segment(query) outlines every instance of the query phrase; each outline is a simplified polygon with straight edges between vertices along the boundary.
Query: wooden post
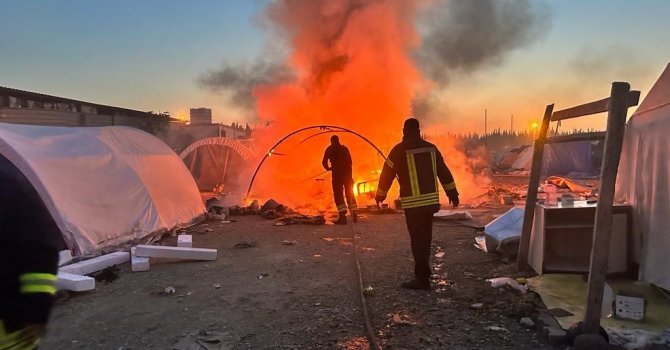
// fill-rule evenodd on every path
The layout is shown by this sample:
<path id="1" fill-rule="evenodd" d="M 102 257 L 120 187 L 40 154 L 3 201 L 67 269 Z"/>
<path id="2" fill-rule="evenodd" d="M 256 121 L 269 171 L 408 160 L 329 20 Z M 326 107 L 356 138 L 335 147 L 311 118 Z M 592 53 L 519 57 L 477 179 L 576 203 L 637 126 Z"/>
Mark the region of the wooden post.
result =
<path id="1" fill-rule="evenodd" d="M 583 330 L 586 334 L 598 334 L 600 323 L 604 287 L 608 264 L 609 248 L 612 224 L 612 210 L 617 173 L 624 135 L 630 85 L 624 82 L 616 82 L 612 84 L 610 106 L 607 123 L 607 130 L 605 140 L 600 182 L 599 196 L 596 211 L 593 243 L 591 255 L 588 291 Z"/>
<path id="2" fill-rule="evenodd" d="M 534 148 L 528 189 L 525 207 L 523 223 L 519 249 L 517 263 L 518 270 L 526 270 L 528 267 L 528 252 L 530 244 L 530 239 L 537 197 L 538 188 L 541 175 L 544 144 L 553 111 L 554 104 L 546 105 L 546 107 L 540 131 L 536 140 L 534 140 Z"/>

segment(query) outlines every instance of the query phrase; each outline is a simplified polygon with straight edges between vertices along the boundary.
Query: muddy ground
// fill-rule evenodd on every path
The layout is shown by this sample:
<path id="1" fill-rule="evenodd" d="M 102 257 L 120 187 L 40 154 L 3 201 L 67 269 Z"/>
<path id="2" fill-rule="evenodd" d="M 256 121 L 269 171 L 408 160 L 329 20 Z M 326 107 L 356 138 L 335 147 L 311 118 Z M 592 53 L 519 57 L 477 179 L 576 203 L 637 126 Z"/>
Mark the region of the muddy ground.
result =
<path id="1" fill-rule="evenodd" d="M 274 221 L 255 216 L 244 216 L 231 223 L 210 222 L 188 229 L 194 236 L 194 247 L 218 248 L 218 260 L 205 262 L 185 262 L 153 259 L 149 272 L 131 272 L 129 264 L 119 266 L 119 277 L 111 282 L 98 282 L 95 290 L 87 293 L 71 294 L 61 299 L 54 311 L 42 349 L 211 349 L 197 346 L 198 342 L 215 349 L 366 349 L 367 343 L 359 298 L 351 240 L 352 226 L 314 225 L 273 226 Z M 398 285 L 412 277 L 412 261 L 403 213 L 380 215 L 367 214 L 354 226 L 365 285 L 373 288 L 367 299 L 373 327 L 381 346 L 390 349 L 550 349 L 533 331 L 519 325 L 520 316 L 533 316 L 539 303 L 536 296 L 491 288 L 485 279 L 502 276 L 515 276 L 515 264 L 507 264 L 498 256 L 485 254 L 473 247 L 476 229 L 464 227 L 448 227 L 452 222 L 435 222 L 433 254 L 444 251 L 443 258 L 432 257 L 440 275 L 432 292 L 401 290 Z M 498 206 L 494 208 L 469 210 L 478 223 L 485 224 L 511 206 Z M 254 242 L 256 247 L 235 248 L 239 242 Z M 176 238 L 170 237 L 160 244 L 176 245 Z M 174 287 L 175 293 L 171 295 L 165 293 L 166 287 Z M 476 303 L 484 304 L 479 310 L 471 308 Z"/>

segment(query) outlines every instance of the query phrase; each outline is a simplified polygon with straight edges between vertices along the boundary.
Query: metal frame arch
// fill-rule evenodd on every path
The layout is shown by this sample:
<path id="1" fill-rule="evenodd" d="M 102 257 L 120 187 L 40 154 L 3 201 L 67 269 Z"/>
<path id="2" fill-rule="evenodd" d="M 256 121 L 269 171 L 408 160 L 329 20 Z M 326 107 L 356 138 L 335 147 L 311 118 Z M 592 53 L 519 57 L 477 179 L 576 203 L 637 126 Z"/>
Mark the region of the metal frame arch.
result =
<path id="1" fill-rule="evenodd" d="M 353 134 L 357 136 L 373 147 L 386 162 L 387 158 L 380 149 L 364 136 L 350 129 L 344 127 L 333 125 L 314 125 L 312 126 L 304 127 L 296 130 L 286 135 L 273 145 L 264 155 L 254 173 L 251 180 L 245 197 L 245 202 L 248 198 L 252 187 L 257 174 L 267 158 L 274 152 L 274 149 L 287 139 L 297 134 L 307 130 L 316 129 L 321 129 L 323 131 L 309 137 L 308 138 L 331 132 L 344 132 Z M 304 139 L 301 143 L 305 141 Z"/>
<path id="2" fill-rule="evenodd" d="M 236 140 L 225 137 L 211 137 L 202 139 L 196 141 L 191 144 L 178 155 L 182 160 L 196 149 L 203 146 L 210 145 L 216 145 L 229 147 L 242 157 L 246 161 L 255 157 L 255 153 L 249 148 L 240 142 Z"/>

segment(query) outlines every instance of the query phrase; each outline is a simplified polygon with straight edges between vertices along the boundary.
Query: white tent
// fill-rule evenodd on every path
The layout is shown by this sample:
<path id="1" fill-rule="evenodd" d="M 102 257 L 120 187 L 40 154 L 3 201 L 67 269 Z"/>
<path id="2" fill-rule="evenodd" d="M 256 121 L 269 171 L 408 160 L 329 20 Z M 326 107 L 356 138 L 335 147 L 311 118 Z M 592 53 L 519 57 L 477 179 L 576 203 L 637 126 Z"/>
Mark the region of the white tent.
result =
<path id="1" fill-rule="evenodd" d="M 640 264 L 640 279 L 670 290 L 670 265 L 667 258 L 670 251 L 670 140 L 668 133 L 670 129 L 670 63 L 627 123 L 617 182 L 617 198 L 625 200 L 634 207 L 634 257 Z"/>
<path id="2" fill-rule="evenodd" d="M 1 123 L 0 128 L 0 153 L 18 167 L 30 181 L 46 205 L 63 234 L 64 242 L 77 254 L 90 253 L 105 247 L 117 245 L 141 238 L 191 221 L 206 211 L 194 181 L 180 158 L 164 143 L 150 134 L 134 128 L 116 126 L 95 128 L 89 127 L 73 128 L 17 125 Z"/>

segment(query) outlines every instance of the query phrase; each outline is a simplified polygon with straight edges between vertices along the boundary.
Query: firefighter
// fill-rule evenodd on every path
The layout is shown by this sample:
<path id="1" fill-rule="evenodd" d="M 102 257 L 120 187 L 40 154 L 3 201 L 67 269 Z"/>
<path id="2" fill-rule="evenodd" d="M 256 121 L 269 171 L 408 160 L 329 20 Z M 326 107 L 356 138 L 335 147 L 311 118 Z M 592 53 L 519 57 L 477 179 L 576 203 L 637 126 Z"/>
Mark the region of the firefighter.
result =
<path id="1" fill-rule="evenodd" d="M 459 203 L 459 195 L 452 175 L 436 146 L 422 139 L 418 119 L 410 118 L 404 122 L 402 141 L 391 150 L 383 167 L 378 184 L 375 200 L 378 204 L 386 199 L 387 193 L 395 177 L 397 176 L 400 188 L 400 196 L 401 206 L 404 211 L 411 242 L 411 248 L 415 263 L 414 271 L 415 279 L 401 284 L 402 288 L 411 289 L 431 290 L 430 283 L 431 269 L 429 261 L 432 236 L 432 226 L 433 214 L 439 210 L 439 183 L 444 189 L 451 203 L 456 208 Z"/>
<path id="2" fill-rule="evenodd" d="M 352 161 L 350 153 L 347 147 L 341 144 L 337 135 L 333 135 L 330 140 L 331 144 L 326 150 L 323 157 L 322 164 L 326 171 L 332 171 L 332 185 L 335 202 L 339 216 L 335 223 L 343 226 L 347 224 L 346 214 L 347 210 L 347 205 L 352 215 L 353 221 L 357 222 L 358 218 L 357 213 L 357 204 L 353 192 Z"/>
<path id="3" fill-rule="evenodd" d="M 56 277 L 59 251 L 64 245 L 58 228 L 40 197 L 29 181 L 14 164 L 4 157 L 0 157 L 0 222 L 0 350 L 22 350 L 35 349 L 44 333 L 49 315 L 54 302 Z"/>

